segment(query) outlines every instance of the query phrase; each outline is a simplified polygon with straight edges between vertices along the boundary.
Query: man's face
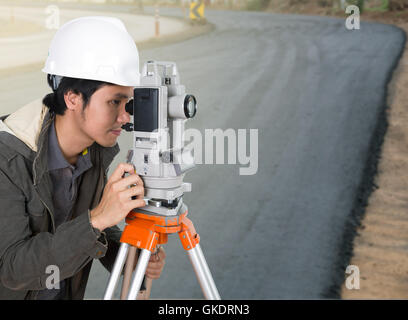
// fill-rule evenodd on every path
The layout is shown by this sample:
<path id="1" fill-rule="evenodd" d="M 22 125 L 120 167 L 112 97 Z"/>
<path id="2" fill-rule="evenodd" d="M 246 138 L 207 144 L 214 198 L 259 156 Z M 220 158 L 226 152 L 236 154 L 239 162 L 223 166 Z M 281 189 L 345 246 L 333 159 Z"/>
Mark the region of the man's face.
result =
<path id="1" fill-rule="evenodd" d="M 130 116 L 125 110 L 125 106 L 129 99 L 133 98 L 133 87 L 129 87 L 114 85 L 106 85 L 96 91 L 91 97 L 87 106 L 82 112 L 79 120 L 80 128 L 88 137 L 102 146 L 107 147 L 114 146 L 121 132 L 121 126 L 130 121 Z"/>

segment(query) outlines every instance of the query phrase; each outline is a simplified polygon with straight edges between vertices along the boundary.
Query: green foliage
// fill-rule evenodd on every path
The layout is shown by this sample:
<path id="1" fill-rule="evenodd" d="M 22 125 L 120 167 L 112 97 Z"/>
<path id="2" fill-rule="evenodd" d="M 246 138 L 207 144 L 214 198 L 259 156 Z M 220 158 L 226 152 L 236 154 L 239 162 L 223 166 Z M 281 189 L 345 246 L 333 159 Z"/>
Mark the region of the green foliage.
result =
<path id="1" fill-rule="evenodd" d="M 384 12 L 389 10 L 389 0 L 383 0 L 381 4 L 382 5 L 372 6 L 374 5 L 369 6 L 369 0 L 368 2 L 365 9 L 366 11 L 375 12 Z"/>
<path id="2" fill-rule="evenodd" d="M 270 0 L 249 0 L 247 4 L 246 9 L 252 11 L 259 11 L 263 10 L 267 8 L 270 2 Z"/>
<path id="3" fill-rule="evenodd" d="M 350 5 L 355 5 L 360 9 L 360 13 L 363 13 L 364 9 L 364 0 L 347 0 L 347 3 Z"/>

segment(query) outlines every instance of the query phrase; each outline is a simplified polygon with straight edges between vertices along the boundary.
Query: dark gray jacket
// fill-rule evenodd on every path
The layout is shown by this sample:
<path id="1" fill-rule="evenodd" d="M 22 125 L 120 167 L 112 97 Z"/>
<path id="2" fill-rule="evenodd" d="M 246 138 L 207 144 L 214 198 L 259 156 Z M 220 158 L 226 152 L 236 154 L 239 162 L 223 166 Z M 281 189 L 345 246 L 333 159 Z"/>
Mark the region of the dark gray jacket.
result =
<path id="1" fill-rule="evenodd" d="M 89 149 L 93 167 L 84 173 L 78 189 L 78 197 L 73 209 L 72 220 L 62 224 L 55 230 L 53 218 L 52 185 L 47 169 L 47 131 L 52 118 L 44 105 L 38 100 L 25 106 L 9 116 L 0 118 L 0 299 L 35 299 L 38 290 L 46 289 L 46 281 L 50 274 L 46 272 L 47 266 L 54 265 L 59 267 L 61 280 L 68 279 L 65 299 L 83 299 L 85 289 L 93 259 L 100 259 L 107 269 L 111 270 L 118 249 L 121 230 L 116 227 L 106 229 L 102 234 L 91 226 L 89 213 L 100 201 L 106 181 L 108 168 L 119 149 L 118 144 L 111 148 L 104 148 L 95 143 Z"/>

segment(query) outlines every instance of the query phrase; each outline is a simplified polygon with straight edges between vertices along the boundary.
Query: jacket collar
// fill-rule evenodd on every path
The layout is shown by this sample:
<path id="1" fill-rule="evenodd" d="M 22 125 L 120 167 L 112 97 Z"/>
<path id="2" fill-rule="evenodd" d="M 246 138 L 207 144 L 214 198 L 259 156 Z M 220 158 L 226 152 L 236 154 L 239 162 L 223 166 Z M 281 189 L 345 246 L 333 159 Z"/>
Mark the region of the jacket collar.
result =
<path id="1" fill-rule="evenodd" d="M 24 106 L 8 116 L 3 122 L 2 127 L 3 130 L 8 132 L 15 136 L 21 141 L 30 149 L 36 153 L 38 150 L 38 141 L 45 118 L 48 113 L 48 108 L 41 103 L 41 100 L 38 99 Z M 16 151 L 23 151 L 17 148 Z"/>

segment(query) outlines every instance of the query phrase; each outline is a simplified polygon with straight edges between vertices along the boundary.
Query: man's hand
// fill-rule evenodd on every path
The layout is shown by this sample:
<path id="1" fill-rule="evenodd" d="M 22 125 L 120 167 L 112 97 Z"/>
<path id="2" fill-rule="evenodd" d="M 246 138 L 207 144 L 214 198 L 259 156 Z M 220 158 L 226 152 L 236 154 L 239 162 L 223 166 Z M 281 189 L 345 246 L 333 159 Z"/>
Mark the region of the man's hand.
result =
<path id="1" fill-rule="evenodd" d="M 157 253 L 151 255 L 148 265 L 146 269 L 146 273 L 145 274 L 147 278 L 154 279 L 158 279 L 160 276 L 165 264 L 165 259 L 166 255 L 164 250 L 161 246 L 157 252 Z"/>
<path id="2" fill-rule="evenodd" d="M 116 225 L 125 218 L 132 209 L 145 206 L 146 204 L 143 198 L 144 196 L 144 188 L 142 179 L 135 172 L 133 165 L 124 163 L 120 163 L 117 167 L 107 182 L 103 194 L 101 201 L 97 207 L 90 212 L 92 226 L 102 231 L 106 228 Z M 123 178 L 125 173 L 129 173 L 129 176 Z M 131 199 L 135 196 L 134 200 Z"/>

